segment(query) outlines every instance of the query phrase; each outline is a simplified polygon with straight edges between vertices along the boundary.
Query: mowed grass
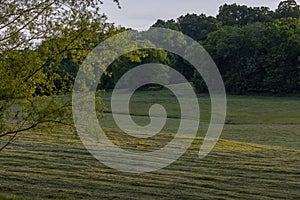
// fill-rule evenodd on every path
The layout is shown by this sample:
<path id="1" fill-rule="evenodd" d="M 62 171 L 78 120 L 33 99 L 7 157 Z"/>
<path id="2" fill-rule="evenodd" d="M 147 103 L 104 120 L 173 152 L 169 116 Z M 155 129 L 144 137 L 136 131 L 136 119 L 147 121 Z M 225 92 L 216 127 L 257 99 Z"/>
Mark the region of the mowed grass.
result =
<path id="1" fill-rule="evenodd" d="M 209 121 L 210 100 L 208 95 L 200 95 L 199 100 L 201 112 L 201 120 L 198 134 L 188 151 L 178 160 L 166 168 L 151 173 L 137 174 L 124 173 L 108 168 L 93 157 L 83 146 L 78 135 L 63 127 L 56 127 L 54 133 L 46 134 L 41 131 L 33 131 L 20 134 L 16 142 L 0 153 L 0 199 L 129 199 L 300 199 L 300 97 L 270 97 L 228 96 L 228 113 L 224 130 L 220 139 L 212 152 L 203 159 L 198 159 L 198 155 Z M 159 103 L 165 106 L 168 112 L 168 120 L 161 134 L 148 139 L 135 139 L 120 131 L 115 124 L 109 109 L 110 93 L 105 94 L 104 99 L 108 104 L 108 108 L 105 118 L 100 121 L 110 139 L 122 148 L 132 151 L 153 151 L 167 144 L 174 136 L 177 130 L 180 116 L 180 110 L 175 97 L 167 90 L 161 91 L 144 91 L 138 92 L 133 96 L 130 107 L 130 111 L 136 123 L 142 125 L 149 123 L 148 110 L 153 103 Z"/>
<path id="2" fill-rule="evenodd" d="M 286 97 L 262 96 L 227 96 L 227 108 L 226 123 L 221 138 L 224 139 L 240 141 L 244 142 L 286 147 L 291 148 L 296 148 L 300 149 L 300 96 Z M 163 105 L 168 114 L 168 119 L 163 131 L 169 133 L 176 133 L 180 122 L 180 107 L 176 98 L 168 89 L 158 91 L 141 91 L 134 94 L 131 99 L 130 104 L 130 113 L 134 121 L 139 125 L 146 125 L 150 123 L 150 119 L 148 116 L 150 106 L 156 103 Z M 198 99 L 200 110 L 200 118 L 198 135 L 204 137 L 207 130 L 211 115 L 210 111 L 211 107 L 211 103 L 209 95 L 199 95 Z M 104 101 L 108 107 L 105 114 L 105 118 L 99 121 L 102 126 L 112 128 L 118 128 L 111 114 L 110 104 L 111 96 L 111 91 L 104 95 Z"/>

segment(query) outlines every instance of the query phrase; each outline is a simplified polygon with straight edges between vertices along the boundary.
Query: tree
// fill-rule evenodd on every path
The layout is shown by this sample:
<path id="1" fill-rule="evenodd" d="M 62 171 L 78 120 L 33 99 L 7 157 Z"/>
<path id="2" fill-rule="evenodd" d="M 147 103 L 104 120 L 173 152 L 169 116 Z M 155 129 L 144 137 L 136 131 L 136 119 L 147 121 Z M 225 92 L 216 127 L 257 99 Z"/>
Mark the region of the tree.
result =
<path id="1" fill-rule="evenodd" d="M 1 150 L 14 140 L 18 133 L 35 128 L 42 123 L 53 123 L 70 124 L 70 113 L 69 111 L 70 99 L 57 97 L 47 98 L 46 96 L 62 94 L 65 90 L 57 90 L 55 83 L 58 77 L 56 71 L 60 63 L 71 53 L 74 61 L 80 63 L 87 54 L 95 45 L 99 40 L 99 33 L 105 33 L 109 31 L 112 25 L 105 23 L 106 17 L 99 13 L 102 1 L 92 1 L 80 0 L 76 1 L 62 0 L 47 0 L 43 1 L 39 0 L 29 1 L 8 0 L 0 2 L 0 102 L 0 137 L 10 137 L 5 145 L 0 150 Z M 118 5 L 118 0 L 114 0 Z"/>
<path id="2" fill-rule="evenodd" d="M 262 22 L 273 22 L 275 18 L 275 12 L 271 10 L 267 7 L 248 7 L 248 14 L 247 19 L 249 25 L 249 23 Z"/>
<path id="3" fill-rule="evenodd" d="M 210 54 L 218 66 L 223 78 L 227 91 L 231 93 L 244 94 L 250 92 L 260 92 L 262 89 L 262 85 L 264 73 L 261 69 L 261 67 L 258 63 L 260 50 L 260 42 L 264 28 L 264 24 L 260 23 L 256 23 L 255 24 L 251 24 L 242 27 L 234 26 L 227 26 L 209 35 L 207 41 L 204 46 Z M 197 73 L 194 77 L 194 83 L 201 91 L 205 90 L 205 85 L 197 80 Z"/>
<path id="4" fill-rule="evenodd" d="M 213 58 L 219 68 L 223 78 L 227 91 L 231 93 L 245 94 L 250 93 L 269 93 L 276 94 L 295 93 L 299 92 L 299 76 L 300 72 L 299 68 L 300 42 L 300 23 L 300 19 L 292 18 L 283 18 L 271 23 L 252 23 L 245 26 L 226 26 L 219 30 L 210 34 L 204 45 L 207 50 Z M 198 92 L 205 92 L 206 88 L 205 84 L 199 75 L 195 72 L 193 82 Z"/>
<path id="5" fill-rule="evenodd" d="M 206 39 L 209 33 L 216 31 L 219 27 L 220 25 L 216 18 L 212 17 L 207 17 L 203 14 L 199 15 L 193 14 L 187 14 L 187 15 L 179 17 L 178 19 L 178 23 L 182 32 L 197 41 L 202 41 Z"/>
<path id="6" fill-rule="evenodd" d="M 168 28 L 174 30 L 179 31 L 186 35 L 190 36 L 192 38 L 197 41 L 203 41 L 207 39 L 208 34 L 219 29 L 220 23 L 213 17 L 207 17 L 203 14 L 199 15 L 193 14 L 187 14 L 187 15 L 179 17 L 176 21 L 172 19 L 167 21 L 158 20 L 152 27 L 157 27 Z M 169 66 L 175 69 L 185 76 L 187 80 L 191 81 L 194 73 L 194 68 L 180 56 L 173 54 L 169 52 L 167 59 Z M 167 39 L 168 43 L 173 45 L 171 46 L 178 49 L 182 49 L 182 44 L 185 42 L 183 37 L 179 38 L 174 38 L 171 34 Z"/>
<path id="7" fill-rule="evenodd" d="M 279 3 L 278 8 L 276 10 L 276 14 L 278 18 L 286 18 L 290 17 L 295 18 L 299 18 L 300 16 L 300 7 L 296 2 L 295 0 L 287 0 Z"/>
<path id="8" fill-rule="evenodd" d="M 246 24 L 246 20 L 245 19 L 247 15 L 248 11 L 247 6 L 242 6 L 235 4 L 229 5 L 225 4 L 219 8 L 219 14 L 217 15 L 217 19 L 222 22 L 222 25 L 225 26 L 232 26 L 237 24 L 240 25 L 244 25 Z"/>
<path id="9" fill-rule="evenodd" d="M 242 26 L 246 25 L 250 23 L 259 22 L 268 22 L 273 21 L 274 17 L 274 12 L 272 11 L 267 7 L 254 7 L 254 8 L 243 5 L 231 4 L 232 5 L 224 4 L 219 9 L 219 14 L 217 15 L 217 19 L 221 22 L 223 26 L 230 26 L 237 25 Z"/>
<path id="10" fill-rule="evenodd" d="M 133 51 L 120 57 L 109 66 L 105 74 L 101 78 L 99 87 L 102 89 L 113 89 L 120 78 L 127 72 L 138 65 L 150 63 L 161 63 L 166 64 L 167 58 L 167 54 L 168 53 L 163 50 L 156 50 L 154 44 L 149 44 L 153 46 L 153 49 L 149 49 L 139 50 Z M 166 80 L 164 81 L 168 81 L 168 70 L 164 70 L 165 73 L 159 73 L 157 74 L 154 70 L 149 76 L 150 81 L 154 78 L 162 78 Z M 134 77 L 126 77 L 130 79 L 136 78 Z"/>
<path id="11" fill-rule="evenodd" d="M 291 93 L 300 91 L 299 80 L 300 68 L 299 70 L 300 61 L 299 63 L 300 47 L 300 19 L 290 18 L 283 18 L 267 26 L 263 33 L 262 42 L 262 51 L 261 49 L 263 60 L 261 63 L 266 73 L 264 79 L 264 88 L 273 93 Z"/>
<path id="12" fill-rule="evenodd" d="M 166 28 L 177 31 L 180 31 L 180 28 L 177 22 L 174 20 L 173 19 L 165 21 L 158 19 L 160 20 L 157 20 L 155 24 L 152 25 L 152 27 L 155 27 Z"/>

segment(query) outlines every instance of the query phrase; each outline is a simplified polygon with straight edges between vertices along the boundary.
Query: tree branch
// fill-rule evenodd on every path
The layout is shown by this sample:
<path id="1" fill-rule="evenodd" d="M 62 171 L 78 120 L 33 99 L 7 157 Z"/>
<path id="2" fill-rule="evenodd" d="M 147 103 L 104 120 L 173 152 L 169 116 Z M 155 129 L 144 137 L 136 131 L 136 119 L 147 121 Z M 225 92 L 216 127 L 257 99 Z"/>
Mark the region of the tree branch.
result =
<path id="1" fill-rule="evenodd" d="M 17 134 L 21 132 L 27 131 L 36 127 L 39 123 L 38 121 L 37 123 L 33 124 L 30 126 L 25 128 L 12 131 L 9 131 L 2 134 L 0 134 L 0 138 L 5 136 L 13 134 Z"/>
<path id="2" fill-rule="evenodd" d="M 73 40 L 72 39 L 68 45 L 67 43 L 67 45 L 64 49 L 60 51 L 56 54 L 50 58 L 46 60 L 46 62 L 32 73 L 26 77 L 24 78 L 24 82 L 26 82 L 37 73 L 42 69 L 50 65 L 51 63 L 54 59 L 55 58 L 60 55 L 69 50 L 71 50 L 67 48 L 80 36 L 80 34 L 85 30 L 82 30 Z"/>
<path id="3" fill-rule="evenodd" d="M 0 152 L 4 149 L 10 144 L 11 144 L 11 143 L 15 138 L 17 134 L 16 132 L 5 145 L 0 148 Z"/>
<path id="4" fill-rule="evenodd" d="M 8 36 L 1 39 L 0 38 L 0 42 L 4 41 L 16 35 L 17 34 L 31 23 L 36 19 L 48 8 L 56 2 L 56 0 L 53 1 L 53 2 L 46 6 L 30 20 L 26 23 L 20 28 L 9 35 Z"/>

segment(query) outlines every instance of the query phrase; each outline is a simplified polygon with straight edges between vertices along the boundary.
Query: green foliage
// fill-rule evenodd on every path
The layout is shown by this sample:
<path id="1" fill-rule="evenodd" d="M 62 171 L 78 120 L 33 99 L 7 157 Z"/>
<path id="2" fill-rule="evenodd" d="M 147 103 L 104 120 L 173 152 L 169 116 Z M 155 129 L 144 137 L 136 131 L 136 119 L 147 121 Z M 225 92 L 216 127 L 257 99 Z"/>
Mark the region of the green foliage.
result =
<path id="1" fill-rule="evenodd" d="M 298 91 L 299 93 L 299 76 L 300 72 L 299 67 L 300 64 L 298 58 L 300 54 L 300 19 L 290 18 L 283 18 L 268 26 L 264 32 L 262 40 L 262 50 L 264 58 L 263 62 L 260 64 L 264 67 L 266 74 L 265 73 L 264 85 L 267 90 L 274 93 L 290 93 Z"/>
<path id="2" fill-rule="evenodd" d="M 203 14 L 199 15 L 193 14 L 189 14 L 180 17 L 176 20 L 158 21 L 153 26 L 163 27 L 178 30 L 198 41 L 203 45 L 213 58 L 219 68 L 226 86 L 227 92 L 238 94 L 257 93 L 296 93 L 300 91 L 299 52 L 299 12 L 299 5 L 293 0 L 288 0 L 280 2 L 275 12 L 266 7 L 248 7 L 243 5 L 231 4 L 232 5 L 225 4 L 220 7 L 217 17 L 207 17 Z M 207 91 L 205 83 L 199 74 L 184 60 L 176 55 L 169 54 L 168 54 L 169 65 L 174 68 L 184 75 L 188 80 L 193 82 L 195 87 L 198 92 L 203 92 Z"/>
<path id="3" fill-rule="evenodd" d="M 7 141 L 12 141 L 19 132 L 37 127 L 41 123 L 51 122 L 67 124 L 71 124 L 70 101 L 66 102 L 58 100 L 54 97 L 45 101 L 42 99 L 46 96 L 52 96 L 64 94 L 70 90 L 70 85 L 64 83 L 68 76 L 62 74 L 59 68 L 65 59 L 72 55 L 72 62 L 79 64 L 95 45 L 99 40 L 99 33 L 104 34 L 111 30 L 112 25 L 105 22 L 106 18 L 100 11 L 102 1 L 87 1 L 83 0 L 75 1 L 61 0 L 63 1 L 50 0 L 42 1 L 38 0 L 32 1 L 25 1 L 9 0 L 0 4 L 0 74 L 0 137 L 9 136 L 13 136 Z"/>
<path id="4" fill-rule="evenodd" d="M 228 93 L 242 94 L 253 93 L 296 93 L 300 91 L 300 82 L 299 57 L 300 53 L 299 22 L 300 11 L 299 6 L 294 0 L 288 0 L 280 2 L 275 12 L 266 7 L 248 7 L 243 5 L 231 4 L 232 5 L 225 4 L 220 7 L 217 17 L 207 17 L 203 14 L 199 15 L 193 14 L 189 14 L 180 17 L 176 20 L 171 20 L 165 21 L 159 20 L 152 26 L 168 28 L 180 31 L 196 40 L 205 47 L 212 57 L 217 65 L 222 75 Z M 168 53 L 169 65 L 185 76 L 188 80 L 193 82 L 197 92 L 206 92 L 207 90 L 205 82 L 192 66 L 179 56 Z"/>
<path id="5" fill-rule="evenodd" d="M 287 0 L 280 2 L 277 9 L 276 10 L 276 16 L 279 18 L 286 18 L 290 17 L 295 18 L 299 18 L 300 16 L 300 7 L 295 0 Z"/>
<path id="6" fill-rule="evenodd" d="M 133 51 L 120 57 L 110 65 L 105 73 L 101 78 L 99 87 L 102 89 L 113 89 L 116 84 L 118 81 L 124 74 L 138 65 L 150 63 L 166 63 L 167 58 L 167 54 L 166 52 L 162 50 L 150 49 L 142 49 L 144 50 L 139 50 Z M 165 70 L 165 73 L 158 73 L 154 71 L 150 74 L 148 78 L 151 79 L 148 81 L 154 81 L 153 78 L 160 78 L 166 81 L 168 81 L 168 70 Z M 132 79 L 136 77 L 127 77 L 128 79 Z"/>
<path id="7" fill-rule="evenodd" d="M 261 23 L 256 23 L 241 27 L 231 26 L 224 27 L 218 31 L 210 34 L 205 44 L 206 48 L 212 56 L 218 66 L 224 80 L 228 92 L 242 94 L 254 92 L 281 93 L 290 93 L 299 92 L 299 63 L 298 59 L 300 46 L 299 45 L 300 40 L 299 35 L 299 19 L 291 18 L 285 18 L 272 23 L 265 24 Z"/>
<path id="8" fill-rule="evenodd" d="M 157 27 L 168 28 L 173 30 L 180 31 L 184 34 L 189 36 L 197 41 L 202 41 L 206 40 L 208 35 L 212 32 L 217 31 L 221 24 L 213 17 L 208 17 L 203 14 L 199 15 L 193 14 L 189 14 L 180 17 L 176 20 L 170 20 L 166 21 L 158 20 L 152 27 Z M 187 62 L 179 56 L 169 52 L 168 55 L 168 65 L 175 69 L 183 75 L 184 75 L 187 80 L 190 81 L 192 80 L 194 73 L 194 68 Z M 185 44 L 185 41 L 183 37 L 178 38 L 174 38 L 171 34 L 170 37 L 166 39 L 167 43 L 172 45 L 172 48 L 182 49 L 183 44 Z M 185 51 L 184 49 L 181 51 Z"/>
<path id="9" fill-rule="evenodd" d="M 200 74 L 196 71 L 194 71 L 194 74 L 192 80 L 191 80 L 194 86 L 195 90 L 199 93 L 207 93 L 208 91 L 207 87 L 205 83 L 205 82 Z"/>
<path id="10" fill-rule="evenodd" d="M 174 19 L 165 21 L 161 20 L 157 20 L 157 22 L 151 26 L 154 27 L 158 27 L 171 29 L 176 31 L 180 31 L 185 34 L 191 37 L 195 40 L 197 41 L 201 41 L 206 39 L 208 34 L 212 32 L 217 30 L 220 25 L 220 24 L 216 18 L 212 17 L 208 17 L 204 14 L 197 15 L 195 14 L 186 14 L 185 16 L 181 16 L 175 20 Z"/>
<path id="11" fill-rule="evenodd" d="M 210 35 L 205 45 L 206 48 L 213 58 L 219 68 L 226 86 L 228 92 L 237 93 L 242 93 L 251 92 L 251 90 L 256 90 L 257 79 L 259 75 L 255 68 L 257 60 L 256 60 L 259 50 L 255 47 L 257 47 L 257 40 L 259 40 L 260 34 L 261 29 L 263 28 L 263 24 L 254 24 L 256 25 L 247 26 L 242 28 L 238 27 L 225 27 L 214 33 Z"/>
<path id="12" fill-rule="evenodd" d="M 239 94 L 256 93 L 271 93 L 275 94 L 292 93 L 297 93 L 300 91 L 299 66 L 300 44 L 299 31 L 299 18 L 296 14 L 292 19 L 291 17 L 278 19 L 266 8 L 247 8 L 246 6 L 230 5 L 225 5 L 220 8 L 220 12 L 216 19 L 220 20 L 224 26 L 218 30 L 209 34 L 207 39 L 202 43 L 213 58 L 220 70 L 227 90 L 227 92 Z M 205 92 L 205 85 L 201 77 L 197 73 L 192 80 L 198 92 Z M 286 12 L 288 10 L 295 12 L 298 8 L 297 4 L 290 2 L 281 2 L 278 8 L 285 7 Z M 251 19 L 251 12 L 265 10 L 264 15 L 269 17 L 263 20 Z M 276 10 L 277 14 L 280 11 Z M 259 14 L 254 16 L 260 16 Z"/>
<path id="13" fill-rule="evenodd" d="M 202 41 L 206 39 L 209 33 L 216 31 L 220 25 L 216 18 L 212 17 L 207 17 L 203 14 L 199 15 L 199 16 L 195 14 L 187 14 L 187 15 L 179 17 L 178 19 L 178 23 L 180 27 L 180 30 L 185 34 L 191 37 L 195 40 L 198 41 Z"/>
<path id="14" fill-rule="evenodd" d="M 154 27 L 166 28 L 177 31 L 180 31 L 180 27 L 176 21 L 175 20 L 171 20 L 165 21 L 159 19 L 156 23 L 151 26 Z"/>
<path id="15" fill-rule="evenodd" d="M 8 196 L 1 194 L 0 195 L 0 199 L 5 200 L 19 200 L 17 199 L 21 200 L 19 198 L 15 198 L 15 197 Z"/>
<path id="16" fill-rule="evenodd" d="M 239 25 L 241 26 L 249 24 L 247 23 L 260 22 L 266 22 L 273 21 L 274 13 L 273 11 L 270 11 L 270 9 L 266 7 L 253 7 L 255 8 L 233 4 L 229 5 L 225 4 L 219 8 L 219 14 L 217 15 L 217 19 L 225 26 L 230 26 Z"/>

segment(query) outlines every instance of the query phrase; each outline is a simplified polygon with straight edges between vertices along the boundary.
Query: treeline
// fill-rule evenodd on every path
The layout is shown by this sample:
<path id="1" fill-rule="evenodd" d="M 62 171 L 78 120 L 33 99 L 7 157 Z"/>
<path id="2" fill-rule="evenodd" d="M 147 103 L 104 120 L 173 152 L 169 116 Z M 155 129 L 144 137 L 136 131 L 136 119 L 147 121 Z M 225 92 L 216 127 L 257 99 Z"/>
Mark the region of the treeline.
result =
<path id="1" fill-rule="evenodd" d="M 227 92 L 237 94 L 260 93 L 295 93 L 300 92 L 300 9 L 298 4 L 293 0 L 281 1 L 277 9 L 273 11 L 266 7 L 248 7 L 235 4 L 229 5 L 226 4 L 220 7 L 218 15 L 214 17 L 204 15 L 190 14 L 166 21 L 159 20 L 152 26 L 167 28 L 180 31 L 198 41 L 208 51 L 218 67 L 224 81 Z M 195 87 L 198 92 L 206 92 L 206 86 L 200 75 L 187 63 L 176 55 L 168 54 L 169 63 L 176 69 L 184 74 L 188 80 L 193 82 Z"/>
<path id="2" fill-rule="evenodd" d="M 300 7 L 294 0 L 287 0 L 280 3 L 274 12 L 266 7 L 250 7 L 234 4 L 221 6 L 216 17 L 194 14 L 190 14 L 166 21 L 159 20 L 152 26 L 166 28 L 182 32 L 200 43 L 209 53 L 218 67 L 224 81 L 227 92 L 234 94 L 266 93 L 270 94 L 300 93 Z M 181 57 L 162 50 L 156 50 L 154 44 L 152 49 L 146 49 L 132 52 L 122 56 L 109 66 L 99 82 L 99 89 L 112 89 L 122 75 L 131 69 L 141 64 L 150 63 L 160 63 L 168 65 L 175 69 L 185 76 L 187 80 L 193 83 L 197 92 L 208 92 L 205 83 L 195 69 Z M 58 61 L 52 69 L 44 72 L 45 76 L 51 76 L 54 85 L 50 87 L 70 93 L 80 65 L 87 54 L 96 46 L 110 36 L 126 30 L 125 28 L 118 28 L 111 26 L 93 40 L 83 40 L 79 50 L 68 51 L 63 59 Z M 34 52 L 40 54 L 50 53 L 60 44 L 62 39 L 55 38 L 44 42 Z M 170 37 L 168 41 L 180 46 L 180 38 L 175 39 Z M 168 72 L 166 69 L 165 74 L 158 74 L 151 77 L 158 77 L 168 79 Z M 36 91 L 37 94 L 47 94 L 47 90 L 42 88 Z"/>

